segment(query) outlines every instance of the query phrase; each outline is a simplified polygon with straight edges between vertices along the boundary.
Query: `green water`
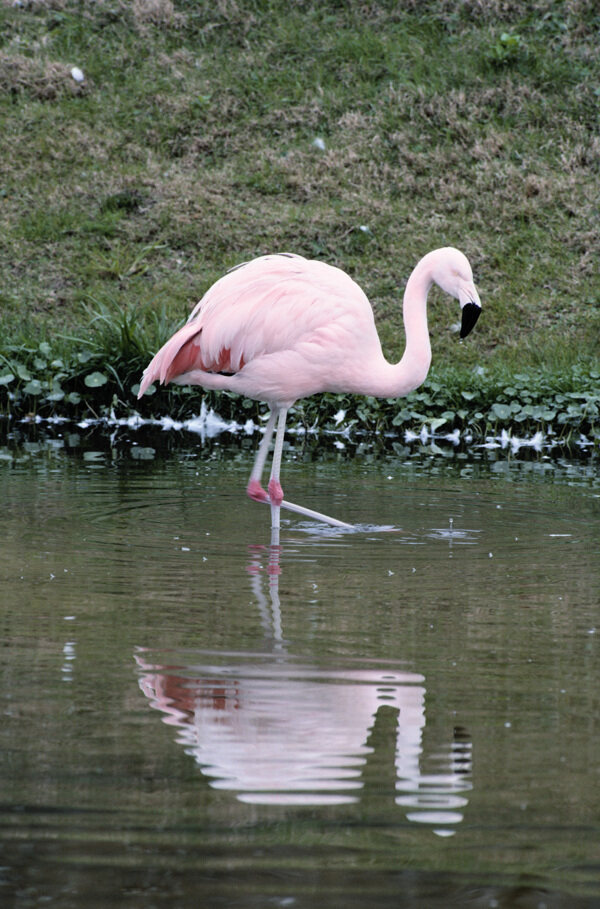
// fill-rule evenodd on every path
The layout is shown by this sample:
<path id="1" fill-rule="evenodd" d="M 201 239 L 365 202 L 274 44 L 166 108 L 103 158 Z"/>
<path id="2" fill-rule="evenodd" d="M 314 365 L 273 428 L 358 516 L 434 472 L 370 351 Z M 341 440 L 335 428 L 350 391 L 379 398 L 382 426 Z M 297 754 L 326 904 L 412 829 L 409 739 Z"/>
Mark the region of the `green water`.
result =
<path id="1" fill-rule="evenodd" d="M 224 446 L 155 446 L 124 437 L 118 445 L 56 431 L 55 438 L 6 443 L 0 454 L 0 487 L 4 532 L 0 560 L 2 629 L 0 759 L 0 901 L 6 906 L 257 907 L 600 906 L 600 473 L 595 460 L 555 462 L 536 454 L 523 460 L 477 454 L 435 458 L 425 450 L 378 458 L 362 454 L 306 462 L 298 452 L 288 451 L 283 476 L 287 498 L 362 526 L 352 534 L 284 516 L 279 546 L 271 546 L 268 510 L 243 496 L 252 452 Z"/>

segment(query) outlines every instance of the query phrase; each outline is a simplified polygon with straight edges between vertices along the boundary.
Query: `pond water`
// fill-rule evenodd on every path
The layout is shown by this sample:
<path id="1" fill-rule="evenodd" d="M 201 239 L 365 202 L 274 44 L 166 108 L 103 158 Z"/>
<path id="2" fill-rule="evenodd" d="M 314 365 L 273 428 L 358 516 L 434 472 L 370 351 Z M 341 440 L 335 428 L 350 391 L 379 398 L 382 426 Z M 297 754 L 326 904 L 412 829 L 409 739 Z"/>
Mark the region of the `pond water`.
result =
<path id="1" fill-rule="evenodd" d="M 287 451 L 282 475 L 286 497 L 360 526 L 356 532 L 344 532 L 283 513 L 279 545 L 271 542 L 269 510 L 244 496 L 255 440 L 229 445 L 118 432 L 112 436 L 61 427 L 8 437 L 0 450 L 2 619 L 0 904 L 13 906 L 240 907 L 600 906 L 600 472 L 597 459 L 554 461 L 542 453 L 438 452 L 424 446 L 383 454 L 336 451 L 319 460 L 298 446 Z"/>

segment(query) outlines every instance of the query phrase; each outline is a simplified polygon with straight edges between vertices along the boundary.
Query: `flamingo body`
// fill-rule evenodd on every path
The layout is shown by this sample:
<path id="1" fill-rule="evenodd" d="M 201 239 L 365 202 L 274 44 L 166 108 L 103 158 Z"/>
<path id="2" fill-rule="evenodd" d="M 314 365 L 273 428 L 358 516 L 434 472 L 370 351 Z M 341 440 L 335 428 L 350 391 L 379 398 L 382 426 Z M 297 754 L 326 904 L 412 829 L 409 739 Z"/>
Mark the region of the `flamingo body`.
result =
<path id="1" fill-rule="evenodd" d="M 371 305 L 361 288 L 343 271 L 325 263 L 286 253 L 259 257 L 228 272 L 209 289 L 193 310 L 186 324 L 159 350 L 144 372 L 137 397 L 141 397 L 153 381 L 198 385 L 208 389 L 229 390 L 270 404 L 271 416 L 248 485 L 248 493 L 258 500 L 280 505 L 283 496 L 279 482 L 279 467 L 287 409 L 299 398 L 322 392 L 366 394 L 381 397 L 403 396 L 420 385 L 428 373 L 431 357 L 426 308 L 428 291 L 433 282 L 458 299 L 463 309 L 461 338 L 470 332 L 482 308 L 467 258 L 455 248 L 444 248 L 426 254 L 413 271 L 405 289 L 403 309 L 407 348 L 398 364 L 390 364 L 383 355 Z M 260 485 L 261 473 L 277 416 L 279 421 L 268 497 Z"/>
<path id="2" fill-rule="evenodd" d="M 213 285 L 193 310 L 187 322 L 161 349 L 145 371 L 140 388 L 140 397 L 153 381 L 197 384 L 207 388 L 227 389 L 278 407 L 289 407 L 296 399 L 324 391 L 369 393 L 364 391 L 366 364 L 383 357 L 371 307 L 365 294 L 351 278 L 338 268 L 299 256 L 283 254 L 263 256 L 231 271 Z"/>

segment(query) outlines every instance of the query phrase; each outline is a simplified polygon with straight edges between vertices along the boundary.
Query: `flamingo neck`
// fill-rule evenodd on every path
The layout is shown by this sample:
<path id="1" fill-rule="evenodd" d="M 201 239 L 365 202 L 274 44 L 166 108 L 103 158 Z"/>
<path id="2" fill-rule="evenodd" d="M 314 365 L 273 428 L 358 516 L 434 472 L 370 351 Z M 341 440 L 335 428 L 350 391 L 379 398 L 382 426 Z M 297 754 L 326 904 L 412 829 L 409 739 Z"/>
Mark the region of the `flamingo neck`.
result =
<path id="1" fill-rule="evenodd" d="M 403 317 L 406 339 L 405 349 L 401 360 L 395 364 L 391 364 L 384 360 L 381 372 L 377 379 L 377 390 L 371 393 L 380 397 L 399 397 L 407 394 L 421 385 L 428 373 L 431 361 L 431 349 L 427 317 L 427 301 L 428 293 L 433 281 L 429 264 L 426 260 L 421 260 L 414 269 L 406 285 L 403 302 Z"/>

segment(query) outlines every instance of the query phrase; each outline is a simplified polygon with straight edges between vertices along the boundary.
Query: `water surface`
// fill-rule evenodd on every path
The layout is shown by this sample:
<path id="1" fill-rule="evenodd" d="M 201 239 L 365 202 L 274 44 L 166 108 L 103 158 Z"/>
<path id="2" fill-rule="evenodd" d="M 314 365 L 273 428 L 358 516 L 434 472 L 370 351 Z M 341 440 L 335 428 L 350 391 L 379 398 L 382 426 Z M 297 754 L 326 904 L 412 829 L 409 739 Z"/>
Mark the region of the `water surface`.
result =
<path id="1" fill-rule="evenodd" d="M 362 451 L 314 460 L 299 448 L 288 450 L 283 483 L 288 498 L 361 526 L 357 533 L 338 531 L 291 516 L 283 519 L 279 545 L 272 545 L 268 510 L 243 496 L 253 446 L 166 444 L 132 434 L 104 440 L 68 430 L 8 441 L 0 452 L 4 542 L 0 556 L 2 587 L 2 722 L 0 747 L 2 826 L 0 893 L 11 906 L 129 906 L 594 906 L 600 904 L 600 764 L 598 639 L 600 590 L 600 476 L 595 459 L 558 462 L 536 453 L 514 458 L 488 453 L 434 455 L 426 448 L 377 457 Z"/>

